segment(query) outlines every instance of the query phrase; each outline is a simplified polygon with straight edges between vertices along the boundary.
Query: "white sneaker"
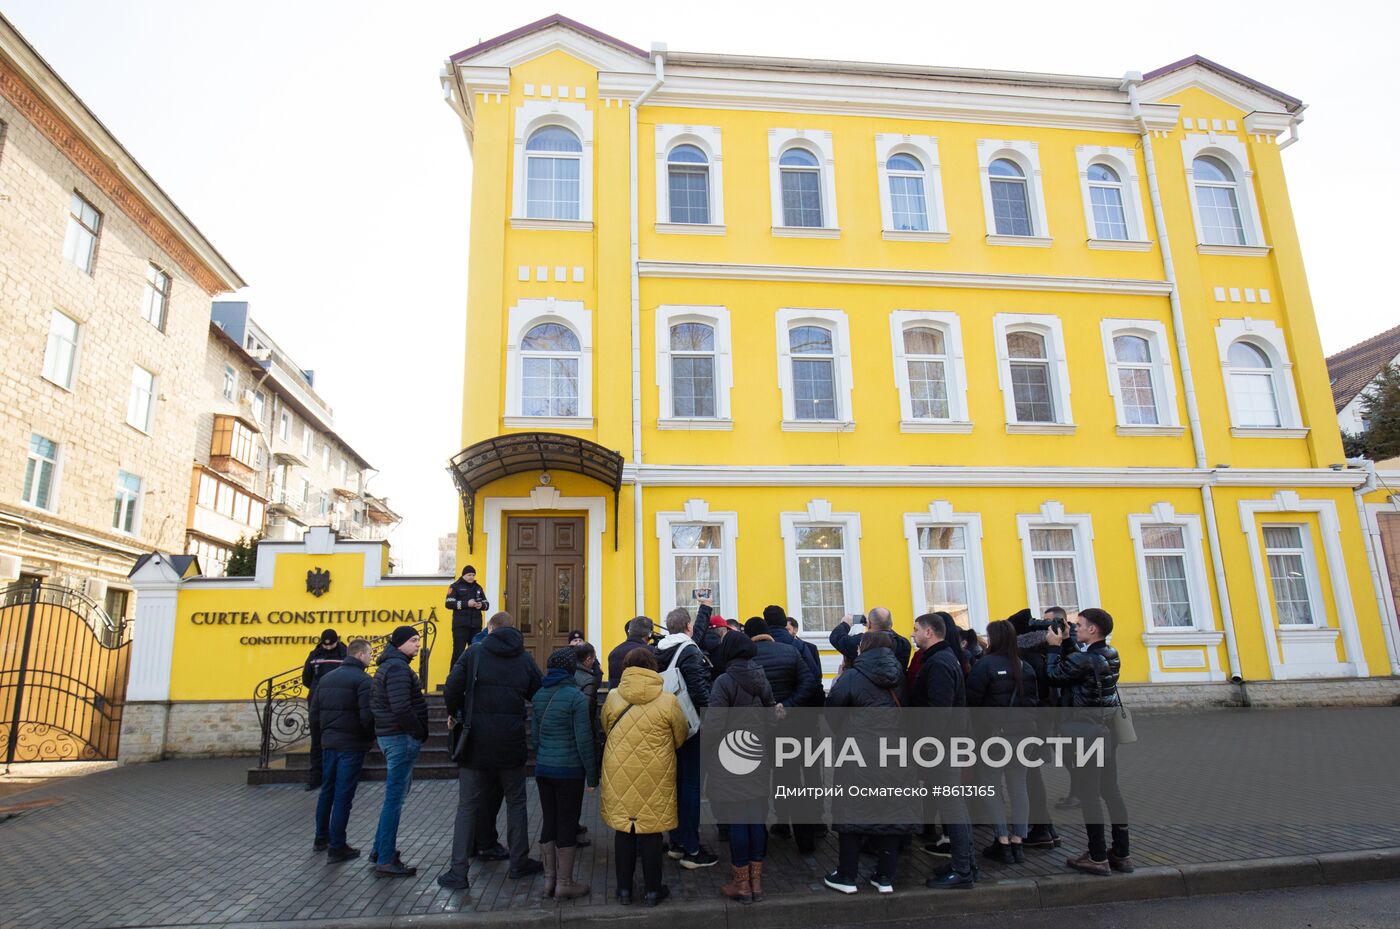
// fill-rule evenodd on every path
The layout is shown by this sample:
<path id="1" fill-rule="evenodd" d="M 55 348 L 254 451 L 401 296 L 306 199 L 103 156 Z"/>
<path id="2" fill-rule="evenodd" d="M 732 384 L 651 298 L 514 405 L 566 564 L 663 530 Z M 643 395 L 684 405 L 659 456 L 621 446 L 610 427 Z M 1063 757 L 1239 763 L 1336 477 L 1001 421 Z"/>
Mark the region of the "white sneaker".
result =
<path id="1" fill-rule="evenodd" d="M 884 894 L 888 894 L 893 892 L 892 878 L 879 874 L 872 874 L 869 879 L 869 883 L 880 893 Z"/>
<path id="2" fill-rule="evenodd" d="M 832 872 L 825 876 L 823 880 L 826 886 L 834 890 L 847 894 L 853 894 L 857 892 L 858 888 L 853 882 L 848 882 L 841 878 L 837 872 Z"/>

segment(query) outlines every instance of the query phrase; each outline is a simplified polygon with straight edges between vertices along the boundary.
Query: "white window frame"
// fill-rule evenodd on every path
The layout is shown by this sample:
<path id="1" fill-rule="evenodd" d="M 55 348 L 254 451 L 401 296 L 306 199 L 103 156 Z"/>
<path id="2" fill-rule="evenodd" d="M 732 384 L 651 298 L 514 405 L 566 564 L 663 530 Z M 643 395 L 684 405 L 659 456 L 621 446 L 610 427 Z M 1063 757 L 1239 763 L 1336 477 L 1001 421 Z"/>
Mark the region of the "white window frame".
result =
<path id="1" fill-rule="evenodd" d="M 504 424 L 507 428 L 541 428 L 592 429 L 594 424 L 592 405 L 593 374 L 592 370 L 593 342 L 591 311 L 584 308 L 583 302 L 547 299 L 521 299 L 508 310 L 508 342 L 506 348 L 506 388 Z M 521 344 L 524 337 L 535 325 L 552 322 L 568 327 L 579 340 L 578 415 L 573 417 L 527 416 L 523 414 Z"/>
<path id="2" fill-rule="evenodd" d="M 263 424 L 265 415 L 267 408 L 266 396 L 261 390 L 255 389 L 252 394 L 250 406 L 254 421 L 260 426 Z"/>
<path id="3" fill-rule="evenodd" d="M 986 592 L 982 547 L 983 532 L 980 513 L 970 512 L 964 513 L 956 512 L 949 501 L 933 500 L 924 512 L 903 513 L 904 532 L 908 548 L 911 597 L 914 613 L 918 615 L 925 611 L 923 577 L 922 551 L 919 546 L 919 530 L 930 527 L 953 526 L 963 529 L 966 547 L 965 561 L 969 619 L 972 627 L 984 634 L 990 618 Z"/>
<path id="4" fill-rule="evenodd" d="M 114 491 L 114 518 L 115 524 L 111 529 L 120 534 L 134 536 L 139 535 L 141 526 L 142 505 L 144 494 L 144 479 L 139 475 L 119 468 Z M 137 488 L 133 496 L 125 496 L 126 492 L 121 483 L 122 474 L 135 478 L 137 482 Z M 131 529 L 123 529 L 121 516 L 130 515 Z M 115 510 L 118 506 L 122 507 L 119 513 Z"/>
<path id="5" fill-rule="evenodd" d="M 885 240 L 900 241 L 946 242 L 950 240 L 947 224 L 939 158 L 938 138 L 930 135 L 882 134 L 875 135 L 875 149 L 882 222 L 882 235 Z M 924 166 L 924 181 L 928 231 L 898 230 L 894 228 L 892 197 L 889 174 L 886 163 L 891 156 L 902 153 L 917 158 Z"/>
<path id="6" fill-rule="evenodd" d="M 1302 421 L 1291 360 L 1288 355 L 1284 331 L 1273 322 L 1246 317 L 1241 319 L 1221 319 L 1215 329 L 1223 380 L 1230 414 L 1232 436 L 1239 438 L 1305 438 L 1310 430 Z M 1237 415 L 1232 384 L 1229 348 L 1241 338 L 1261 350 L 1270 362 L 1280 422 L 1278 427 L 1242 426 Z"/>
<path id="7" fill-rule="evenodd" d="M 672 545 L 672 527 L 678 524 L 718 525 L 721 534 L 720 565 L 720 601 L 722 614 L 727 613 L 726 619 L 739 617 L 737 578 L 737 561 L 738 513 L 731 511 L 711 511 L 707 500 L 695 498 L 686 500 L 682 511 L 661 511 L 656 514 L 656 530 L 659 543 L 659 580 L 660 584 L 658 616 L 664 617 L 670 610 L 679 606 L 693 608 L 693 604 L 674 603 L 675 557 Z"/>
<path id="8" fill-rule="evenodd" d="M 145 286 L 143 290 L 142 317 L 161 332 L 165 331 L 170 296 L 173 284 L 173 279 L 168 271 L 150 261 L 147 269 Z"/>
<path id="9" fill-rule="evenodd" d="M 1176 383 L 1165 326 L 1161 321 L 1146 319 L 1106 318 L 1100 324 L 1105 355 L 1109 392 L 1113 399 L 1117 425 L 1117 435 L 1180 435 L 1185 431 L 1179 420 Z M 1121 335 L 1136 336 L 1147 340 L 1153 357 L 1151 368 L 1158 419 L 1158 424 L 1129 424 L 1123 407 L 1118 374 L 1118 365 L 1113 339 Z"/>
<path id="10" fill-rule="evenodd" d="M 981 181 L 987 244 L 1016 246 L 1049 247 L 1053 241 L 1049 229 L 1037 143 L 1028 141 L 979 139 L 977 145 L 979 176 Z M 991 162 L 1004 158 L 1016 164 L 1024 173 L 1033 230 L 1033 235 L 1027 236 L 997 234 L 989 169 Z"/>
<path id="11" fill-rule="evenodd" d="M 804 511 L 780 512 L 780 530 L 783 541 L 788 611 L 794 616 L 801 611 L 800 582 L 796 544 L 796 529 L 814 526 L 839 526 L 843 528 L 843 590 L 845 613 L 852 614 L 863 612 L 864 597 L 862 583 L 860 551 L 861 519 L 859 512 L 833 512 L 829 501 L 819 498 L 809 501 Z M 801 629 L 800 637 L 824 647 L 829 639 L 829 631 L 815 630 L 809 631 L 809 624 L 805 617 L 799 617 Z"/>
<path id="12" fill-rule="evenodd" d="M 852 405 L 853 377 L 849 325 L 847 315 L 843 310 L 784 308 L 776 312 L 778 374 L 783 406 L 782 431 L 809 432 L 848 432 L 856 428 Z M 789 333 L 795 327 L 808 324 L 816 325 L 830 330 L 833 335 L 835 391 L 837 418 L 830 420 L 798 420 L 795 411 L 795 399 Z"/>
<path id="13" fill-rule="evenodd" d="M 1239 500 L 1240 526 L 1245 535 L 1254 577 L 1258 613 L 1273 679 L 1291 679 L 1319 677 L 1369 676 L 1362 647 L 1341 538 L 1341 529 L 1335 502 L 1327 499 L 1303 499 L 1294 491 L 1280 490 L 1267 500 Z M 1327 565 L 1334 612 L 1330 617 L 1320 602 L 1313 603 L 1316 626 L 1278 627 L 1273 611 L 1269 575 L 1266 568 L 1262 536 L 1262 524 L 1300 524 L 1291 514 L 1316 513 L 1318 531 Z M 1339 635 L 1343 643 L 1344 660 L 1337 660 L 1336 643 Z M 1312 563 L 1314 577 L 1321 576 L 1315 554 Z M 1311 543 L 1311 528 L 1304 519 L 1305 536 Z"/>
<path id="14" fill-rule="evenodd" d="M 51 312 L 50 325 L 46 345 L 42 376 L 51 383 L 65 390 L 72 391 L 76 377 L 84 327 L 78 320 L 55 308 Z M 55 325 L 60 317 L 73 325 L 73 334 L 71 342 L 55 330 Z M 60 377 L 58 366 L 61 352 L 67 352 L 67 368 L 66 377 Z"/>
<path id="15" fill-rule="evenodd" d="M 768 133 L 772 234 L 776 236 L 816 238 L 839 238 L 840 234 L 837 212 L 834 172 L 834 150 L 831 131 L 784 128 L 769 128 Z M 787 150 L 796 147 L 806 148 L 818 159 L 819 185 L 822 209 L 822 225 L 817 227 L 789 227 L 784 224 L 780 159 Z"/>
<path id="16" fill-rule="evenodd" d="M 657 429 L 701 429 L 724 430 L 732 429 L 731 395 L 733 384 L 733 361 L 729 310 L 723 306 L 662 305 L 657 308 L 656 325 L 656 381 L 659 392 Z M 714 329 L 715 381 L 715 416 L 707 418 L 682 418 L 673 416 L 670 334 L 671 327 L 685 322 L 704 323 Z"/>
<path id="17" fill-rule="evenodd" d="M 1026 601 L 1035 616 L 1041 616 L 1046 608 L 1063 604 L 1040 604 L 1038 597 L 1030 530 L 1035 529 L 1072 529 L 1075 543 L 1074 562 L 1076 588 L 1079 595 L 1080 609 L 1101 606 L 1093 547 L 1092 514 L 1067 514 L 1059 501 L 1046 501 L 1037 513 L 1016 515 L 1018 537 L 1022 546 L 1023 566 L 1026 588 Z"/>
<path id="18" fill-rule="evenodd" d="M 1142 614 L 1143 641 L 1149 653 L 1148 674 L 1150 682 L 1185 682 L 1222 681 L 1226 678 L 1220 663 L 1219 648 L 1224 636 L 1217 628 L 1205 558 L 1201 518 L 1194 514 L 1178 514 L 1169 502 L 1155 503 L 1149 513 L 1129 514 L 1129 533 L 1133 542 Z M 1157 628 L 1151 624 L 1152 606 L 1146 566 L 1146 552 L 1142 543 L 1143 528 L 1169 526 L 1181 528 L 1185 545 L 1185 567 L 1194 627 Z M 1200 660 L 1195 670 L 1178 670 L 1168 667 L 1163 655 L 1199 654 Z"/>
<path id="19" fill-rule="evenodd" d="M 221 391 L 225 400 L 232 402 L 236 402 L 238 387 L 238 374 L 235 368 L 231 365 L 225 364 L 223 373 L 223 377 Z"/>
<path id="20" fill-rule="evenodd" d="M 91 201 L 76 191 L 71 191 L 64 245 L 64 255 L 68 262 L 82 272 L 90 276 L 95 274 L 96 260 L 105 216 Z M 87 251 L 86 264 L 78 263 L 78 242 L 91 238 L 91 246 Z M 84 206 L 96 216 L 94 224 L 89 226 L 82 216 Z M 77 213 L 73 210 L 77 205 Z"/>
<path id="21" fill-rule="evenodd" d="M 1253 176 L 1245 143 L 1233 137 L 1212 133 L 1187 133 L 1181 144 L 1186 183 L 1198 244 L 1197 249 L 1199 254 L 1226 255 L 1260 257 L 1268 254 L 1271 248 L 1265 241 L 1262 229 L 1260 209 L 1255 194 Z M 1224 163 L 1234 175 L 1237 202 L 1245 241 L 1244 245 L 1205 244 L 1194 175 L 1194 160 L 1202 156 L 1214 157 Z"/>
<path id="22" fill-rule="evenodd" d="M 312 453 L 314 433 L 309 422 L 304 422 L 302 433 L 302 456 L 305 460 L 305 464 L 309 466 L 312 457 Z"/>
<path id="23" fill-rule="evenodd" d="M 1269 519 L 1259 523 L 1262 551 L 1270 588 L 1271 615 L 1276 627 L 1282 630 L 1309 629 L 1323 628 L 1327 626 L 1327 616 L 1321 592 L 1318 565 L 1312 539 L 1312 526 L 1307 522 Z M 1274 577 L 1268 566 L 1268 557 L 1274 554 L 1296 554 L 1302 559 L 1306 592 L 1312 619 L 1311 623 L 1297 623 L 1283 624 L 1277 610 L 1276 593 L 1273 588 Z M 1297 531 L 1300 544 L 1297 549 L 1291 548 L 1282 550 L 1270 549 L 1263 539 L 1265 531 L 1271 528 L 1292 529 Z"/>
<path id="24" fill-rule="evenodd" d="M 158 394 L 158 376 L 139 364 L 133 364 L 126 420 L 127 424 L 149 435 L 152 430 L 156 398 Z M 140 380 L 140 374 L 148 375 L 150 384 L 149 391 L 142 387 Z M 139 404 L 144 393 L 145 417 L 138 417 Z"/>
<path id="25" fill-rule="evenodd" d="M 593 180 L 593 115 L 585 104 L 550 100 L 527 100 L 515 110 L 515 124 L 511 227 L 519 229 L 565 230 L 592 230 Z M 574 133 L 580 141 L 582 150 L 579 156 L 580 198 L 578 219 L 527 219 L 526 202 L 526 164 L 525 143 L 535 131 L 548 125 L 558 125 Z"/>
<path id="26" fill-rule="evenodd" d="M 41 462 L 49 459 L 35 458 L 30 448 L 34 436 L 36 435 L 53 443 L 54 447 L 53 468 L 49 486 L 49 498 L 47 504 L 43 506 L 23 495 L 23 477 L 20 483 L 21 501 L 24 505 L 34 509 L 52 513 L 57 512 L 65 444 L 57 440 L 31 429 L 25 440 L 25 464 L 32 460 Z M 38 484 L 37 478 L 38 467 L 36 464 L 36 479 L 30 491 L 37 492 Z"/>
<path id="27" fill-rule="evenodd" d="M 279 438 L 284 442 L 289 441 L 291 420 L 290 414 L 286 412 L 282 412 L 279 417 L 278 432 Z"/>
<path id="28" fill-rule="evenodd" d="M 1094 249 L 1146 251 L 1152 247 L 1146 225 L 1146 213 L 1141 202 L 1141 188 L 1135 152 L 1128 147 L 1076 145 L 1076 156 L 1086 223 L 1087 245 Z M 1092 164 L 1101 164 L 1111 169 L 1119 176 L 1128 240 L 1101 239 L 1097 237 L 1097 226 L 1094 218 L 1088 171 Z"/>
<path id="29" fill-rule="evenodd" d="M 1003 397 L 1007 434 L 1024 434 L 1071 435 L 1076 431 L 1071 407 L 1069 370 L 1061 321 L 1058 316 L 1047 314 L 1024 314 L 996 313 L 993 319 L 995 344 L 998 366 L 998 378 Z M 1057 419 L 1055 423 L 1019 423 L 1016 418 L 1014 393 L 1011 376 L 1007 334 L 1022 330 L 1033 331 L 1044 337 L 1049 355 L 1050 382 Z"/>
<path id="30" fill-rule="evenodd" d="M 722 141 L 720 128 L 715 126 L 665 124 L 655 126 L 656 204 L 655 230 L 659 233 L 684 234 L 723 234 L 725 230 L 723 209 Z M 675 147 L 686 144 L 695 146 L 705 154 L 709 162 L 709 224 L 670 222 L 668 157 Z"/>
<path id="31" fill-rule="evenodd" d="M 967 402 L 967 380 L 959 316 L 955 312 L 896 310 L 891 313 L 890 321 L 895 383 L 899 396 L 901 417 L 900 430 L 907 433 L 969 433 L 972 429 Z M 940 330 L 944 338 L 946 357 L 945 377 L 947 384 L 949 415 L 947 419 L 914 418 L 904 337 L 905 330 L 917 327 L 928 327 Z"/>

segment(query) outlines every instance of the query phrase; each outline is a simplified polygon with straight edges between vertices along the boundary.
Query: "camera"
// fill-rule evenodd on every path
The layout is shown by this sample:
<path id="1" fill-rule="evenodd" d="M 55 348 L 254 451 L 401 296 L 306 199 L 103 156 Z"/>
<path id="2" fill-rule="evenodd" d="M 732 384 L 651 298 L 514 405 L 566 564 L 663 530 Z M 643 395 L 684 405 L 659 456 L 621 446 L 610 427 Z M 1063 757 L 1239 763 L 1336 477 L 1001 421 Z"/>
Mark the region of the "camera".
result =
<path id="1" fill-rule="evenodd" d="M 867 623 L 867 619 L 866 614 L 857 613 L 859 614 L 853 614 L 851 623 L 852 627 L 857 626 L 865 626 Z"/>

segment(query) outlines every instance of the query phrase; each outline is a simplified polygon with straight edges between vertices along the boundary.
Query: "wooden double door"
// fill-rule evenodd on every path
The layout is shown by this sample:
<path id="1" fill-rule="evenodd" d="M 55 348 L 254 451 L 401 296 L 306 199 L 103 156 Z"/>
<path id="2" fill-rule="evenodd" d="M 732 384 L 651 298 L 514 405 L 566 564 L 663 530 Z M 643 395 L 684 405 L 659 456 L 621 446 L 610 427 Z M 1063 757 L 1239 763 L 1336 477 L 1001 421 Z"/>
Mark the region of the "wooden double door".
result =
<path id="1" fill-rule="evenodd" d="M 526 648 L 543 670 L 551 652 L 566 645 L 569 630 L 585 628 L 585 590 L 584 521 L 582 517 L 522 517 L 507 517 L 506 590 L 505 610 L 514 617 L 516 626 L 523 635 Z"/>

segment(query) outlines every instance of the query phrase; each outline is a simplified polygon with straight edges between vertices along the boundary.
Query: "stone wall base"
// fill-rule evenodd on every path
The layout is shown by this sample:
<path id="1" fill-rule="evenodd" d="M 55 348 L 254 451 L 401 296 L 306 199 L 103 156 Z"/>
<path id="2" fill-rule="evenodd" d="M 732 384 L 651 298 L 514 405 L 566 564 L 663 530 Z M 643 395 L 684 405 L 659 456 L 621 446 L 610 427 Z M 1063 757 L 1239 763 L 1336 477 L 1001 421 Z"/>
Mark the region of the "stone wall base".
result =
<path id="1" fill-rule="evenodd" d="M 254 704 L 248 700 L 221 702 L 129 703 L 124 710 L 119 760 L 124 763 L 151 761 L 174 758 L 256 755 L 260 750 L 261 732 Z"/>
<path id="2" fill-rule="evenodd" d="M 1243 687 L 1232 683 L 1122 684 L 1123 703 L 1136 710 L 1193 710 L 1243 707 L 1246 693 L 1249 705 L 1256 707 L 1341 706 L 1400 706 L 1400 677 L 1372 677 L 1357 679 L 1318 679 L 1283 681 L 1264 680 L 1247 682 Z"/>

